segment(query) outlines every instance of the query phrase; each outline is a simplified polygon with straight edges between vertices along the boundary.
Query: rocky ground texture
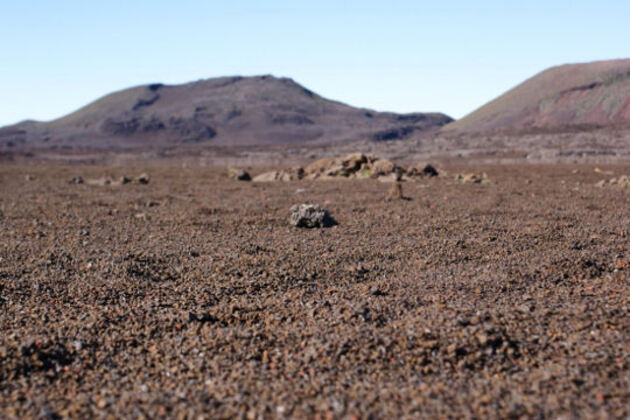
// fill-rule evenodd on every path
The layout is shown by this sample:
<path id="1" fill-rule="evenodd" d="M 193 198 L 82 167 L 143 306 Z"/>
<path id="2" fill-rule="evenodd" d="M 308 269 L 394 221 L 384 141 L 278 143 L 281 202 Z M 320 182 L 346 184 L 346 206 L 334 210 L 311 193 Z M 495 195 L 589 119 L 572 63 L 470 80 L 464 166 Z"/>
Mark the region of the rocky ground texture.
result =
<path id="1" fill-rule="evenodd" d="M 630 225 L 628 188 L 596 188 L 596 182 L 629 173 L 629 167 L 602 166 L 599 174 L 590 166 L 507 166 L 437 167 L 441 175 L 402 184 L 405 200 L 385 200 L 392 185 L 372 179 L 256 183 L 233 180 L 224 168 L 0 166 L 0 418 L 64 417 L 265 418 L 286 417 L 329 418 L 574 418 L 578 417 L 623 418 L 630 416 Z M 339 224 L 328 229 L 299 229 L 288 223 L 291 205 L 319 202 Z M 76 179 L 114 179 L 145 172 L 151 182 L 91 186 Z M 453 178 L 456 173 L 487 174 L 488 183 L 459 183 Z"/>

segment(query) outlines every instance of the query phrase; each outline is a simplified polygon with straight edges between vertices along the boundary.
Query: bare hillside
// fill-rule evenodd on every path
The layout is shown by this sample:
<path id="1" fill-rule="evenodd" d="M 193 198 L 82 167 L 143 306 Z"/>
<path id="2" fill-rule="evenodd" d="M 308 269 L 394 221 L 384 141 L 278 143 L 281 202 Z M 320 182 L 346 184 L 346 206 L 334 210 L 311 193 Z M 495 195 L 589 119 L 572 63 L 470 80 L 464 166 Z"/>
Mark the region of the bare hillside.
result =
<path id="1" fill-rule="evenodd" d="M 543 130 L 563 131 L 574 128 L 623 127 L 630 126 L 630 59 L 564 65 L 551 68 L 538 74 L 463 118 L 446 126 L 443 131 L 458 131 L 475 132 Z"/>
<path id="2" fill-rule="evenodd" d="M 443 114 L 404 114 L 383 113 L 353 107 L 323 98 L 289 79 L 270 76 L 232 77 L 210 79 L 174 86 L 151 84 L 123 90 L 106 96 L 62 118 L 47 123 L 30 121 L 0 129 L 0 149 L 13 150 L 22 148 L 49 149 L 112 149 L 171 147 L 183 145 L 243 146 L 292 145 L 335 143 L 357 140 L 385 141 L 404 138 L 441 127 L 453 119 Z"/>

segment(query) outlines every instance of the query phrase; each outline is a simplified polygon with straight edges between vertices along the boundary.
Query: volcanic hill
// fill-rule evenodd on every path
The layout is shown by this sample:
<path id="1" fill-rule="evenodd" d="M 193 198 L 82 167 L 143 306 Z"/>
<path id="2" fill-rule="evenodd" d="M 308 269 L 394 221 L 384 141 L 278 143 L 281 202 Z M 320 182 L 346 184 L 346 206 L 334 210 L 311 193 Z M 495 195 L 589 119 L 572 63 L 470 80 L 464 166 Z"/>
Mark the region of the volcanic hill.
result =
<path id="1" fill-rule="evenodd" d="M 562 131 L 567 129 L 611 127 L 630 127 L 630 59 L 564 65 L 548 69 L 527 80 L 506 93 L 459 120 L 445 126 L 442 131 L 485 132 Z"/>
<path id="2" fill-rule="evenodd" d="M 394 114 L 356 108 L 323 98 L 289 79 L 270 76 L 214 78 L 180 85 L 149 84 L 112 93 L 62 118 L 48 122 L 27 121 L 0 129 L 0 149 L 8 150 L 29 149 L 101 149 L 112 150 L 134 148 L 172 147 L 180 145 L 247 146 L 329 144 L 357 140 L 385 141 L 405 138 L 419 132 L 432 131 L 452 121 L 450 117 L 437 113 Z"/>

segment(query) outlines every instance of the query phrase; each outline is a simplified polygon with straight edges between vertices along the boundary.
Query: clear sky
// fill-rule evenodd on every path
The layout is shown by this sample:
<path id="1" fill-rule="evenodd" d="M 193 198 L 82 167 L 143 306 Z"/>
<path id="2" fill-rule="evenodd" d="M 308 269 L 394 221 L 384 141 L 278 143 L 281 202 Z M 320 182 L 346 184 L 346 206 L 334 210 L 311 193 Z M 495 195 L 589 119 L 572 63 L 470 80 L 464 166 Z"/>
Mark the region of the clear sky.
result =
<path id="1" fill-rule="evenodd" d="M 214 76 L 269 74 L 289 77 L 324 96 L 357 106 L 397 112 L 440 111 L 458 118 L 546 67 L 564 63 L 630 57 L 630 0 L 544 0 L 411 1 L 333 0 L 304 1 L 294 0 L 214 0 L 141 1 L 127 0 L 0 0 L 0 126 L 28 118 L 47 120 L 62 116 L 111 91 L 149 82 L 180 83 Z"/>

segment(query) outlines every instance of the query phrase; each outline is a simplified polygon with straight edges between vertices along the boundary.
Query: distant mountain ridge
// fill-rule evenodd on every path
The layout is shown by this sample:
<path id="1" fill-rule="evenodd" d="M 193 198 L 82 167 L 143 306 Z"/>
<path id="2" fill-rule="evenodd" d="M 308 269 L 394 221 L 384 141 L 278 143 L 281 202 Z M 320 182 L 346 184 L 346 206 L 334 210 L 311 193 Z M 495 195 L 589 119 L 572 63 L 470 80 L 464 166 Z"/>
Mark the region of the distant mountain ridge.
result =
<path id="1" fill-rule="evenodd" d="M 438 113 L 401 114 L 378 112 L 357 108 L 323 98 L 288 78 L 268 76 L 211 78 L 180 85 L 151 84 L 127 89 L 107 95 L 68 115 L 50 122 L 27 121 L 0 129 L 0 148 L 11 150 L 23 148 L 71 149 L 79 148 L 120 149 L 138 147 L 171 147 L 184 144 L 189 145 L 243 146 L 320 144 L 359 140 L 385 141 L 405 138 L 417 133 L 434 130 L 452 121 L 451 117 Z"/>
<path id="2" fill-rule="evenodd" d="M 459 120 L 447 125 L 443 128 L 443 132 L 456 131 L 476 132 L 509 131 L 548 130 L 562 131 L 570 128 L 609 127 L 630 127 L 630 59 L 623 59 L 563 65 L 545 70 Z"/>

